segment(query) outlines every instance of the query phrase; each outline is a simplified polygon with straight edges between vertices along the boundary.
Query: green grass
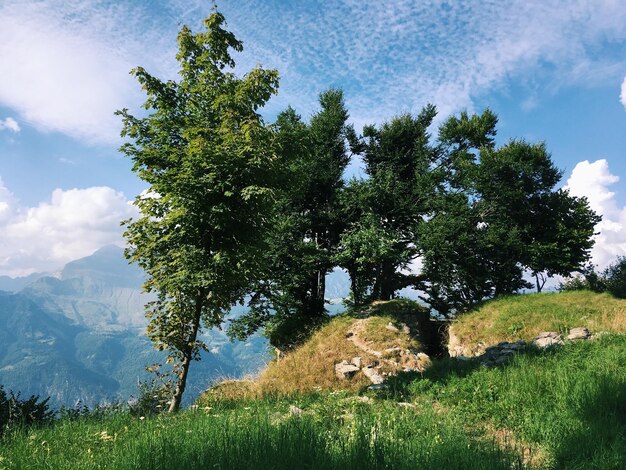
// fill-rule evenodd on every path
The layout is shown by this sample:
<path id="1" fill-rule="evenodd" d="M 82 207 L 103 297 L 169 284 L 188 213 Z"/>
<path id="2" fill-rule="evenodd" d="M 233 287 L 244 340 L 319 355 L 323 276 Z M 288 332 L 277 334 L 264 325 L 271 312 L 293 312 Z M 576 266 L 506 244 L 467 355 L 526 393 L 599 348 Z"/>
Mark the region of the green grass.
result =
<path id="1" fill-rule="evenodd" d="M 592 340 L 571 342 L 543 352 L 530 347 L 499 367 L 485 368 L 478 360 L 438 359 L 423 373 L 402 374 L 388 381 L 389 389 L 373 392 L 358 384 L 340 391 L 342 385 L 318 375 L 322 364 L 354 353 L 344 335 L 352 320 L 348 317 L 337 318 L 332 329 L 321 331 L 297 352 L 283 361 L 275 377 L 291 389 L 277 389 L 261 396 L 254 392 L 255 382 L 232 382 L 204 396 L 198 410 L 141 419 L 122 412 L 101 419 L 89 418 L 61 421 L 52 426 L 15 432 L 0 440 L 0 469 L 27 468 L 76 469 L 193 469 L 198 468 L 245 469 L 376 469 L 381 468 L 510 469 L 624 469 L 626 460 L 626 335 L 624 331 L 624 303 L 607 296 L 589 297 L 589 293 L 527 295 L 528 306 L 516 297 L 490 303 L 474 314 L 475 329 L 486 328 L 485 336 L 512 329 L 531 335 L 530 329 L 549 325 L 589 326 L 593 331 L 616 331 Z M 306 377 L 307 383 L 328 380 L 328 387 L 314 393 L 294 387 Z M 292 405 L 304 410 L 299 414 L 289 413 Z M 546 318 L 540 321 L 535 311 L 543 311 Z M 531 326 L 525 315 L 541 324 Z M 509 322 L 509 327 L 499 323 L 502 316 Z"/>
<path id="2" fill-rule="evenodd" d="M 466 427 L 475 427 L 482 422 L 487 433 L 508 437 L 534 454 L 533 462 L 540 468 L 595 469 L 626 469 L 626 335 L 611 335 L 596 340 L 570 343 L 563 347 L 541 352 L 533 351 L 518 355 L 506 366 L 495 368 L 485 368 L 477 361 L 466 362 L 453 360 L 439 361 L 421 377 L 404 375 L 395 380 L 388 398 L 435 402 L 462 421 Z"/>
<path id="3" fill-rule="evenodd" d="M 269 396 L 259 400 L 222 400 L 216 397 L 197 410 L 142 419 L 122 413 L 103 419 L 64 421 L 49 427 L 18 432 L 6 437 L 0 446 L 0 468 L 118 469 L 217 468 L 229 469 L 338 468 L 355 469 L 400 468 L 493 469 L 505 468 L 578 469 L 621 469 L 626 461 L 626 335 L 609 335 L 596 340 L 576 342 L 548 351 L 531 350 L 516 356 L 510 363 L 496 368 L 485 368 L 477 361 L 439 360 L 423 374 L 403 374 L 391 382 L 389 391 L 364 392 L 371 400 L 347 391 L 326 392 L 288 397 Z M 299 416 L 288 412 L 291 404 L 304 410 Z"/>
<path id="4" fill-rule="evenodd" d="M 193 469 L 198 468 L 245 469 L 251 468 L 274 469 L 376 469 L 381 468 L 511 469 L 516 458 L 489 441 L 470 439 L 451 415 L 442 415 L 430 410 L 405 409 L 392 402 L 384 402 L 373 405 L 328 394 L 315 397 L 305 397 L 298 403 L 304 411 L 301 415 L 290 415 L 288 401 L 267 399 L 240 403 L 236 406 L 215 406 L 207 410 L 187 411 L 175 416 L 164 415 L 142 420 L 123 414 L 103 421 L 89 420 L 60 423 L 53 427 L 15 434 L 6 439 L 0 451 L 0 467 L 20 468 L 89 469 L 95 468 L 130 469 Z"/>
<path id="5" fill-rule="evenodd" d="M 481 342 L 488 345 L 507 340 L 511 341 L 519 338 L 530 340 L 541 331 L 555 331 L 566 334 L 570 328 L 585 326 L 593 332 L 609 332 L 618 333 L 626 331 L 626 300 L 614 298 L 609 294 L 599 294 L 588 291 L 572 291 L 570 292 L 531 294 L 512 296 L 488 302 L 474 311 L 462 315 L 450 326 L 450 332 L 468 351 Z"/>

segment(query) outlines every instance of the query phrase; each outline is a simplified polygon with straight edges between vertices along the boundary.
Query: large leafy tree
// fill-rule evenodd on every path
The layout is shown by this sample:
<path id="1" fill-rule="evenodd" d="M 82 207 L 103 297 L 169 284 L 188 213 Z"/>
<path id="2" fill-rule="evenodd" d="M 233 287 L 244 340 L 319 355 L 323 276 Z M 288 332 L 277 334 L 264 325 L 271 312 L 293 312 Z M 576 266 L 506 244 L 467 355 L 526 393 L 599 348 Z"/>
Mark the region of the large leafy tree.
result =
<path id="1" fill-rule="evenodd" d="M 594 226 L 600 219 L 589 207 L 586 200 L 574 197 L 556 187 L 562 175 L 554 165 L 543 144 L 535 145 L 515 140 L 497 149 L 494 143 L 497 119 L 489 110 L 479 115 L 470 116 L 465 113 L 445 121 L 439 131 L 439 159 L 432 172 L 437 175 L 438 188 L 427 223 L 423 224 L 418 243 L 423 256 L 426 300 L 441 313 L 465 311 L 485 298 L 512 293 L 532 286 L 523 278 L 526 270 L 535 276 L 537 289 L 541 290 L 547 277 L 556 274 L 565 275 L 582 267 L 589 258 Z"/>
<path id="2" fill-rule="evenodd" d="M 570 196 L 566 190 L 555 188 L 562 177 L 562 172 L 555 167 L 544 144 L 532 144 L 522 141 L 512 141 L 498 150 L 486 149 L 481 153 L 476 179 L 476 187 L 481 199 L 486 222 L 515 227 L 519 235 L 518 262 L 534 276 L 537 290 L 541 291 L 548 277 L 556 275 L 566 276 L 582 267 L 588 260 L 593 241 L 594 226 L 601 220 L 590 208 L 586 199 Z"/>
<path id="3" fill-rule="evenodd" d="M 429 143 L 428 129 L 437 113 L 433 106 L 428 105 L 416 116 L 405 114 L 397 117 L 379 127 L 366 126 L 361 144 L 355 146 L 363 157 L 368 178 L 363 180 L 352 180 L 343 194 L 343 210 L 346 227 L 341 240 L 341 250 L 336 258 L 337 262 L 349 272 L 351 279 L 353 300 L 357 305 L 373 300 L 390 300 L 398 289 L 417 283 L 418 278 L 414 275 L 403 272 L 418 255 L 418 248 L 415 242 L 418 228 L 426 214 L 433 185 L 431 170 L 435 155 L 434 150 Z"/>
<path id="4" fill-rule="evenodd" d="M 147 304 L 148 334 L 158 349 L 167 351 L 175 366 L 176 380 L 169 410 L 176 411 L 180 406 L 190 365 L 206 345 L 198 338 L 202 327 L 218 326 L 232 305 L 242 300 L 262 269 L 262 257 L 273 201 L 277 160 L 273 149 L 271 132 L 264 125 L 258 111 L 277 90 L 278 75 L 275 70 L 254 69 L 241 78 L 234 74 L 231 50 L 242 51 L 242 45 L 231 32 L 224 29 L 224 17 L 216 10 L 204 21 L 205 31 L 195 34 L 183 26 L 178 36 L 180 81 L 161 81 L 140 67 L 132 70 L 147 95 L 147 117 L 134 117 L 126 109 L 119 111 L 124 123 L 122 135 L 129 139 L 120 150 L 132 159 L 134 172 L 149 185 L 149 190 L 134 201 L 142 216 L 126 222 L 127 257 L 141 266 L 148 275 L 143 289 L 156 294 L 157 300 Z"/>
<path id="5" fill-rule="evenodd" d="M 330 89 L 319 95 L 320 109 L 306 124 L 291 107 L 280 114 L 274 126 L 275 139 L 287 174 L 288 183 L 277 199 L 275 223 L 266 255 L 271 268 L 259 284 L 250 302 L 251 309 L 247 314 L 233 321 L 229 329 L 231 336 L 242 339 L 263 327 L 271 344 L 282 351 L 290 349 L 304 339 L 308 333 L 327 317 L 325 307 L 325 277 L 334 267 L 333 256 L 336 252 L 343 224 L 339 208 L 339 194 L 344 185 L 342 176 L 350 158 L 347 146 L 347 137 L 352 131 L 346 124 L 348 117 L 341 90 Z"/>

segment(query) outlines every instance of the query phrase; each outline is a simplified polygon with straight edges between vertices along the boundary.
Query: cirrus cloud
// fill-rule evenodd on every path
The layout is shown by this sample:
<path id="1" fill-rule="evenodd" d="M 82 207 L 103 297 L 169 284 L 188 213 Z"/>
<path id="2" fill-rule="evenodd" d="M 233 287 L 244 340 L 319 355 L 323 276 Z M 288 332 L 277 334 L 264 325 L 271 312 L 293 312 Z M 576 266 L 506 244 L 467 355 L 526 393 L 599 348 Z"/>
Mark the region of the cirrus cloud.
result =
<path id="1" fill-rule="evenodd" d="M 245 43 L 244 55 L 236 58 L 244 71 L 260 62 L 281 72 L 281 94 L 271 102 L 265 112 L 271 116 L 290 103 L 306 116 L 317 108 L 316 95 L 330 85 L 346 90 L 347 105 L 357 126 L 387 119 L 400 112 L 414 112 L 430 101 L 438 106 L 442 116 L 466 108 L 472 110 L 475 100 L 497 88 L 505 88 L 512 77 L 522 83 L 541 77 L 546 89 L 577 85 L 588 86 L 622 78 L 626 62 L 620 54 L 597 54 L 604 44 L 622 45 L 626 39 L 626 11 L 619 1 L 571 0 L 564 9 L 562 1 L 504 0 L 500 2 L 477 2 L 470 0 L 443 2 L 332 0 L 325 2 L 268 2 L 261 0 L 245 0 L 221 3 L 231 28 Z M 109 144 L 117 142 L 120 125 L 112 113 L 121 107 L 137 108 L 143 97 L 128 71 L 137 64 L 145 66 L 158 77 L 176 77 L 175 36 L 181 22 L 198 29 L 199 20 L 210 13 L 212 4 L 201 0 L 156 0 L 149 2 L 124 2 L 120 0 L 4 0 L 0 12 L 0 104 L 15 109 L 23 120 L 42 130 L 60 132 L 88 142 Z M 526 100 L 524 106 L 537 104 Z"/>

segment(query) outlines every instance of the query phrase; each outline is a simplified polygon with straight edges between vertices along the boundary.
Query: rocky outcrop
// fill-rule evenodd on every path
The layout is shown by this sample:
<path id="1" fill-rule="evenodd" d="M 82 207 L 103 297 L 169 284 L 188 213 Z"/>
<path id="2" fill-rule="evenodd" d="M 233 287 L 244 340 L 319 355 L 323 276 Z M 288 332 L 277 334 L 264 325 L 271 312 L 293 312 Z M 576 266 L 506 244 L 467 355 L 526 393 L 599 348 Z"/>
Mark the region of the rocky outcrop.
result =
<path id="1" fill-rule="evenodd" d="M 534 347 L 540 349 L 545 349 L 563 345 L 566 341 L 583 340 L 592 339 L 592 334 L 585 326 L 569 329 L 569 333 L 565 338 L 557 332 L 551 331 L 541 332 L 529 342 L 520 339 L 513 342 L 504 341 L 495 345 L 489 346 L 484 343 L 478 343 L 472 346 L 464 345 L 460 342 L 456 336 L 450 333 L 449 352 L 451 357 L 455 357 L 461 360 L 478 360 L 485 366 L 489 367 L 505 363 L 518 352 L 525 350 L 530 347 Z"/>
<path id="2" fill-rule="evenodd" d="M 570 329 L 569 333 L 566 339 L 571 340 L 584 339 L 588 339 L 591 337 L 591 333 L 587 328 L 583 327 L 577 327 L 579 328 L 574 328 Z"/>
<path id="3" fill-rule="evenodd" d="M 356 356 L 349 359 L 345 359 L 335 365 L 335 375 L 342 380 L 351 380 L 359 371 L 374 385 L 382 385 L 387 376 L 394 375 L 400 372 L 417 371 L 421 372 L 432 363 L 429 356 L 423 352 L 406 349 L 396 346 L 386 348 L 381 351 L 374 349 L 375 345 L 371 344 L 362 337 L 367 319 L 363 318 L 355 321 L 345 336 L 346 340 L 352 343 L 358 349 L 363 352 L 364 356 L 371 358 L 366 363 L 361 356 Z M 390 322 L 384 328 L 400 335 L 407 335 L 411 333 L 410 328 L 404 323 L 395 324 Z"/>
<path id="4" fill-rule="evenodd" d="M 345 360 L 335 365 L 335 373 L 338 378 L 345 380 L 352 378 L 361 368 L 353 364 Z"/>

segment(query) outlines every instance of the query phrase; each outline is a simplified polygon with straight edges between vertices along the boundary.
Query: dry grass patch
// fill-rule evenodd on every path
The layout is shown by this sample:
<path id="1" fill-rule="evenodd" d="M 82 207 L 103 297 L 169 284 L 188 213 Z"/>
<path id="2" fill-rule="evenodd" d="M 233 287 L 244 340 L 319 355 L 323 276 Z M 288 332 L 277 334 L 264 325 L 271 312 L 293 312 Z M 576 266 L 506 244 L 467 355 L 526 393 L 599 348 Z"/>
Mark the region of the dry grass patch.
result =
<path id="1" fill-rule="evenodd" d="M 335 373 L 335 364 L 360 356 L 362 366 L 378 365 L 380 373 L 395 373 L 403 367 L 416 367 L 424 364 L 407 364 L 401 361 L 394 366 L 391 356 L 382 358 L 386 349 L 398 348 L 417 352 L 422 350 L 421 329 L 428 327 L 428 311 L 416 303 L 403 300 L 395 300 L 387 302 L 377 302 L 365 308 L 354 310 L 346 314 L 338 316 L 319 329 L 306 343 L 295 350 L 286 354 L 280 361 L 272 361 L 255 381 L 229 381 L 213 388 L 204 395 L 208 398 L 213 397 L 235 398 L 238 393 L 240 398 L 258 397 L 275 395 L 286 396 L 310 392 L 334 390 L 346 390 L 357 391 L 371 384 L 370 380 L 361 372 L 348 380 L 338 378 Z M 386 328 L 391 323 L 394 328 Z"/>

